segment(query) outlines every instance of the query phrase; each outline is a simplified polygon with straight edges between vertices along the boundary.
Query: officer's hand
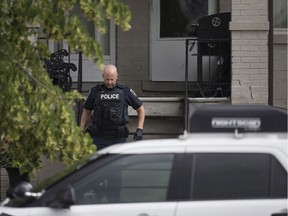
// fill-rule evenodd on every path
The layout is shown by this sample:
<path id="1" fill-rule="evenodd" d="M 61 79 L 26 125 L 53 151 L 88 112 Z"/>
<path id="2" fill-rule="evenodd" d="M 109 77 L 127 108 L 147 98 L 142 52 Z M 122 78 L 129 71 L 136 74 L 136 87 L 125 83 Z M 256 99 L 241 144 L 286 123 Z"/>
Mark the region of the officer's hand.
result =
<path id="1" fill-rule="evenodd" d="M 143 136 L 143 129 L 137 128 L 136 132 L 134 134 L 133 140 L 135 141 L 142 140 Z"/>

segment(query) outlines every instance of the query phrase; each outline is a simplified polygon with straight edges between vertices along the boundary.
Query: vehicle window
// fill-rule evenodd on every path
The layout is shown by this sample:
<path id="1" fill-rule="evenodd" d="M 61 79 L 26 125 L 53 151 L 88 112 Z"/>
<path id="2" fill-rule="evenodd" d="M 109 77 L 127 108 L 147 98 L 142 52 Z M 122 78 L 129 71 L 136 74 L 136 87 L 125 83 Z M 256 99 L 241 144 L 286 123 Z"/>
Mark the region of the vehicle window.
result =
<path id="1" fill-rule="evenodd" d="M 193 156 L 193 170 L 191 178 L 191 185 L 190 198 L 194 200 L 206 200 L 229 199 L 249 199 L 282 198 L 287 197 L 287 173 L 280 163 L 271 155 L 267 154 L 226 153 L 208 154 L 200 153 Z"/>
<path id="2" fill-rule="evenodd" d="M 144 154 L 142 155 L 126 155 L 113 161 L 105 166 L 95 171 L 86 176 L 81 177 L 81 179 L 73 183 L 72 186 L 75 190 L 77 204 L 115 203 L 136 202 L 154 202 L 165 201 L 169 184 L 171 170 L 173 162 L 174 156 L 173 154 Z"/>

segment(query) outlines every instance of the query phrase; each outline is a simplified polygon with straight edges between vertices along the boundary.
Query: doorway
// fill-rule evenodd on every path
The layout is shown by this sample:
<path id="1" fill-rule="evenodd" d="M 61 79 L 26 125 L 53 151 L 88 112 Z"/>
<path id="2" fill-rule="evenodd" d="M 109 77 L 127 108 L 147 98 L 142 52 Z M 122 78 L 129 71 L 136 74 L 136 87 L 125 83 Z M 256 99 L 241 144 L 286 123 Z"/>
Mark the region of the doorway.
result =
<path id="1" fill-rule="evenodd" d="M 191 33 L 193 26 L 197 21 L 201 17 L 217 13 L 218 9 L 218 0 L 151 0 L 150 9 L 150 22 L 149 61 L 150 81 L 185 81 L 185 40 L 188 38 L 192 38 Z M 190 72 L 188 77 L 189 81 L 197 81 L 197 60 L 196 56 L 192 56 L 189 60 L 189 64 Z"/>

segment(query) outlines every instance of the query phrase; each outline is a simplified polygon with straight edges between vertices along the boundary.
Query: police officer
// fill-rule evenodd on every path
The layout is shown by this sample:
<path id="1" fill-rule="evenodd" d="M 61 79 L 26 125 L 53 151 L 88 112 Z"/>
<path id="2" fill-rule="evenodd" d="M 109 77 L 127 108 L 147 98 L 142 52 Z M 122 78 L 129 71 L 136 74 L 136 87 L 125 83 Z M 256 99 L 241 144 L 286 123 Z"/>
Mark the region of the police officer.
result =
<path id="1" fill-rule="evenodd" d="M 112 65 L 105 65 L 102 76 L 103 78 L 103 83 L 92 88 L 89 93 L 84 105 L 83 113 L 82 113 L 80 126 L 83 130 L 89 132 L 93 139 L 93 141 L 96 145 L 98 150 L 116 143 L 124 143 L 129 134 L 128 128 L 125 126 L 129 121 L 128 110 L 128 106 L 130 106 L 137 111 L 138 116 L 138 120 L 136 132 L 134 134 L 133 140 L 141 140 L 143 136 L 143 129 L 145 117 L 145 111 L 141 101 L 132 89 L 117 83 L 118 75 L 116 66 Z M 87 127 L 89 122 L 91 117 L 91 124 Z"/>

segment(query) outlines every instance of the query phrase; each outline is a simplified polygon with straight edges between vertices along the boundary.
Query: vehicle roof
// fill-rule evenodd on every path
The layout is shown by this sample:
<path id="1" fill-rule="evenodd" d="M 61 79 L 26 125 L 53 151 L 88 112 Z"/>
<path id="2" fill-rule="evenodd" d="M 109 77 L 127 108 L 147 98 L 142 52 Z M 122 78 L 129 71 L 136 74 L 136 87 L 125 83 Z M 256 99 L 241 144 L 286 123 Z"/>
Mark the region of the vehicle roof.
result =
<path id="1" fill-rule="evenodd" d="M 287 133 L 245 133 L 236 135 L 232 133 L 213 133 L 209 134 L 197 133 L 182 135 L 178 138 L 158 139 L 143 140 L 135 142 L 130 142 L 123 144 L 117 144 L 103 149 L 98 153 L 103 154 L 109 153 L 111 154 L 115 153 L 119 154 L 124 153 L 148 153 L 173 152 L 180 152 L 184 149 L 196 147 L 199 149 L 204 148 L 211 147 L 211 149 L 223 148 L 227 148 L 232 149 L 236 147 L 243 149 L 252 148 L 273 148 L 278 149 L 283 152 L 287 155 Z"/>
<path id="2" fill-rule="evenodd" d="M 180 153 L 222 153 L 242 153 L 271 154 L 278 159 L 285 169 L 288 170 L 288 164 L 287 133 L 276 134 L 250 133 L 245 133 L 237 137 L 231 133 L 211 134 L 195 133 L 181 136 L 179 138 L 144 140 L 134 142 L 130 142 L 122 144 L 116 144 L 98 151 L 95 156 L 97 157 L 104 154 L 147 154 Z"/>

